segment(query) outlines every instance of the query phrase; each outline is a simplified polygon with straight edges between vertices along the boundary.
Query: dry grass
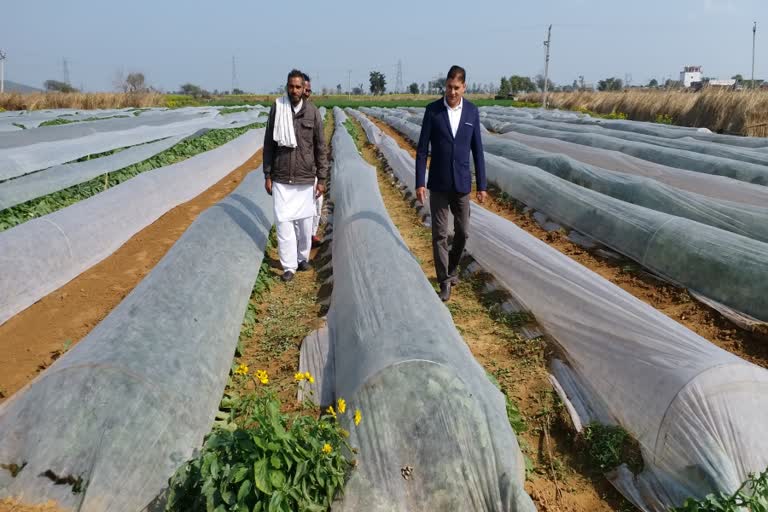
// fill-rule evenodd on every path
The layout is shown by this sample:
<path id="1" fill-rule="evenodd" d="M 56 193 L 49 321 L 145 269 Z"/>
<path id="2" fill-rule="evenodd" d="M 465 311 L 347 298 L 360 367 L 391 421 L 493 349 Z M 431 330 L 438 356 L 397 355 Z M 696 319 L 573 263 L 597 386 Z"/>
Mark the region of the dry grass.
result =
<path id="1" fill-rule="evenodd" d="M 133 94 L 117 93 L 55 93 L 6 93 L 0 94 L 0 108 L 7 110 L 35 110 L 69 108 L 86 110 L 99 109 L 126 108 L 130 107 L 143 108 L 157 106 L 166 106 L 166 96 L 158 93 L 137 93 Z"/>
<path id="2" fill-rule="evenodd" d="M 602 114 L 623 113 L 630 119 L 641 121 L 655 121 L 658 116 L 670 115 L 674 124 L 684 126 L 705 127 L 715 132 L 768 137 L 768 91 L 745 91 L 711 90 L 697 93 L 674 90 L 633 90 L 624 92 L 590 92 L 554 93 L 549 96 L 549 102 L 552 107 L 570 110 L 588 110 Z M 541 94 L 529 94 L 519 99 L 525 101 L 541 101 Z"/>

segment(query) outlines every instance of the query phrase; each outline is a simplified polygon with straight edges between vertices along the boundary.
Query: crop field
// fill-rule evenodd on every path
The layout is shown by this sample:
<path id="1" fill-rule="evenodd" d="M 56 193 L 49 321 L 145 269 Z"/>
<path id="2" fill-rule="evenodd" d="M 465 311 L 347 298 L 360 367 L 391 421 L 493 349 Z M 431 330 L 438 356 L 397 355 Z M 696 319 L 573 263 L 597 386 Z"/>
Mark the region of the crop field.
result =
<path id="1" fill-rule="evenodd" d="M 761 120 L 747 112 L 738 121 L 692 118 L 702 107 L 671 96 L 649 111 L 632 98 L 553 96 L 554 110 L 541 110 L 534 96 L 517 101 L 468 96 L 479 107 L 489 200 L 471 204 L 470 235 L 451 302 L 438 299 L 428 209 L 415 200 L 415 155 L 428 96 L 396 95 L 377 97 L 318 96 L 331 170 L 320 231 L 309 269 L 282 283 L 272 201 L 264 188 L 262 153 L 268 109 L 275 96 L 228 96 L 203 101 L 178 95 L 0 95 L 0 186 L 0 511 L 350 511 L 370 510 L 649 511 L 761 511 L 768 496 L 768 273 L 768 138 L 735 136 Z"/>

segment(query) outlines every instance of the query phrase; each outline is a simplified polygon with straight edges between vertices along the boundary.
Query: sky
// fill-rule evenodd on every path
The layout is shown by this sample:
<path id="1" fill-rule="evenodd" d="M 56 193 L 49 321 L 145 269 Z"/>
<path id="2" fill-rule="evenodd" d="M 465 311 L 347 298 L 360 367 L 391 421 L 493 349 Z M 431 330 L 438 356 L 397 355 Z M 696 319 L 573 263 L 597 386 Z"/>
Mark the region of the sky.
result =
<path id="1" fill-rule="evenodd" d="M 237 84 L 248 92 L 270 92 L 284 84 L 289 69 L 296 67 L 313 77 L 313 90 L 368 84 L 369 71 L 378 70 L 386 75 L 388 91 L 395 88 L 397 63 L 401 61 L 404 87 L 444 75 L 452 63 L 466 67 L 468 83 L 498 83 L 500 77 L 515 74 L 531 76 L 544 72 L 544 44 L 548 24 L 552 24 L 550 76 L 556 84 L 570 84 L 582 74 L 588 84 L 613 75 L 637 85 L 670 77 L 677 79 L 684 65 L 702 65 L 705 77 L 728 78 L 738 72 L 748 78 L 751 71 L 752 23 L 757 20 L 756 78 L 768 78 L 768 0 L 528 0 L 475 0 L 471 2 L 438 2 L 421 0 L 372 2 L 327 0 L 323 2 L 232 0 L 206 1 L 182 0 L 70 0 L 4 1 L 0 49 L 7 51 L 6 79 L 38 87 L 47 79 L 63 79 L 63 59 L 67 59 L 71 84 L 89 91 L 112 91 L 114 78 L 120 72 L 143 71 L 150 85 L 170 92 L 188 81 L 210 90 L 229 90 L 232 86 L 232 56 L 236 59 Z"/>

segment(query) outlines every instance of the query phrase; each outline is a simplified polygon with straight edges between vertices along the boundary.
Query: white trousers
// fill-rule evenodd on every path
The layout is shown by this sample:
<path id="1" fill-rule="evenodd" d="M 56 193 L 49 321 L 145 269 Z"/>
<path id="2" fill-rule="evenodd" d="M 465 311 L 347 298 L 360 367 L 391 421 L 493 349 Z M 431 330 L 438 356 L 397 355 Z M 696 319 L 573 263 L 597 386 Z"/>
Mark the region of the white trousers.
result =
<path id="1" fill-rule="evenodd" d="M 309 217 L 292 221 L 276 222 L 276 230 L 278 242 L 278 252 L 281 264 L 284 271 L 288 271 L 295 272 L 298 267 L 298 263 L 302 261 L 309 261 L 313 230 L 312 232 L 314 217 Z"/>
<path id="2" fill-rule="evenodd" d="M 323 196 L 321 195 L 315 199 L 316 213 L 313 218 L 312 235 L 317 235 L 318 230 L 320 225 L 323 203 Z"/>

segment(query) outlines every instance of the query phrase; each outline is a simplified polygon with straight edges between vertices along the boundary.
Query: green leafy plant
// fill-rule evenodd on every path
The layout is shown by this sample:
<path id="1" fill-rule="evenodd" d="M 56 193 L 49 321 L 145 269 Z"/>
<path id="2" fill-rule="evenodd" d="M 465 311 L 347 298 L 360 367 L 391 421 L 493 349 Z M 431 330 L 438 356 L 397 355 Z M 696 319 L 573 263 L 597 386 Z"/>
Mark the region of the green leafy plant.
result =
<path id="1" fill-rule="evenodd" d="M 96 177 L 88 181 L 0 211 L 0 232 L 35 218 L 51 213 L 97 194 L 109 188 L 124 182 L 144 172 L 176 163 L 229 142 L 250 129 L 264 127 L 263 123 L 256 123 L 244 127 L 212 130 L 197 138 L 182 141 L 170 148 L 148 159 L 116 171 Z"/>
<path id="2" fill-rule="evenodd" d="M 60 117 L 53 119 L 48 120 L 43 122 L 39 124 L 39 127 L 48 126 L 53 126 L 76 123 L 83 122 L 95 121 L 118 118 L 127 118 L 131 116 L 125 115 L 114 115 L 116 116 L 100 117 L 96 117 L 94 116 L 87 118 L 79 120 L 70 120 Z"/>
<path id="3" fill-rule="evenodd" d="M 658 113 L 655 118 L 655 122 L 661 124 L 672 125 L 673 123 L 673 117 L 669 114 L 664 114 Z"/>
<path id="4" fill-rule="evenodd" d="M 357 126 L 356 127 L 355 123 L 349 118 L 343 123 L 347 131 L 352 138 L 358 151 L 361 152 L 361 148 L 360 133 Z"/>
<path id="5" fill-rule="evenodd" d="M 710 494 L 700 500 L 687 499 L 681 507 L 671 508 L 669 512 L 768 512 L 768 468 L 761 473 L 750 474 L 747 480 L 732 494 L 721 492 L 717 494 Z"/>
<path id="6" fill-rule="evenodd" d="M 222 115 L 226 115 L 240 112 L 244 112 L 250 110 L 250 108 L 245 106 L 241 107 L 223 108 L 218 111 Z"/>
<path id="7" fill-rule="evenodd" d="M 345 439 L 349 435 L 336 420 L 337 414 L 347 413 L 345 402 L 340 399 L 336 409 L 329 407 L 328 414 L 318 418 L 305 413 L 289 416 L 280 412 L 280 402 L 275 392 L 268 386 L 269 380 L 266 372 L 259 370 L 249 377 L 247 365 L 239 365 L 233 377 L 241 391 L 229 393 L 222 402 L 222 408 L 228 411 L 228 417 L 207 438 L 199 455 L 180 467 L 170 481 L 166 512 L 207 512 L 296 511 L 319 512 L 329 510 L 335 495 L 342 490 L 347 477 L 354 465 L 345 455 L 355 453 Z M 295 375 L 300 384 L 312 378 L 308 373 Z M 251 381 L 256 387 L 255 391 L 242 393 Z M 360 424 L 360 413 L 356 410 L 354 424 Z"/>
<path id="8" fill-rule="evenodd" d="M 585 452 L 592 466 L 602 472 L 607 472 L 626 462 L 632 469 L 638 471 L 642 466 L 642 460 L 636 443 L 625 429 L 616 425 L 604 425 L 593 421 L 583 429 L 582 438 L 585 445 Z"/>

